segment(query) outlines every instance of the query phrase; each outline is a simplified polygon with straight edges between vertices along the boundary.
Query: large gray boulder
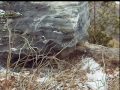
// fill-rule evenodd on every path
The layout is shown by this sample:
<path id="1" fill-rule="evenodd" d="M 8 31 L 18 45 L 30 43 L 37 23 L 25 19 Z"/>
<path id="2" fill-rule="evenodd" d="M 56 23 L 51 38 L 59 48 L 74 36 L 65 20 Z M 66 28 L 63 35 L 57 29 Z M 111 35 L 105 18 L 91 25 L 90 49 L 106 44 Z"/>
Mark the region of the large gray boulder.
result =
<path id="1" fill-rule="evenodd" d="M 1 4 L 0 5 L 0 9 L 3 10 L 1 15 L 0 16 L 2 18 L 1 21 L 7 22 L 3 24 L 2 22 L 0 25 L 1 26 L 0 28 L 1 32 L 8 32 L 4 30 L 6 30 L 6 26 L 10 31 L 14 33 L 13 35 L 12 33 L 12 38 L 14 38 L 14 40 L 12 43 L 14 49 L 15 47 L 18 51 L 19 54 L 19 49 L 23 48 L 24 44 L 27 42 L 27 38 L 31 47 L 35 47 L 38 49 L 40 49 L 52 42 L 54 42 L 55 48 L 59 50 L 63 48 L 76 46 L 75 45 L 79 42 L 81 42 L 85 41 L 88 35 L 87 30 L 89 26 L 90 21 L 89 16 L 89 8 L 88 3 L 87 1 L 83 2 L 67 2 L 69 1 L 64 2 L 60 1 L 46 2 L 27 2 L 23 1 L 25 2 L 4 2 Z M 9 42 L 5 43 L 4 39 L 7 39 L 8 33 L 5 35 L 1 35 L 0 38 L 0 50 L 3 51 L 8 50 L 8 43 Z M 7 16 L 8 20 L 5 19 Z M 27 49 L 27 47 L 24 48 Z M 14 41 L 14 45 L 13 43 Z"/>

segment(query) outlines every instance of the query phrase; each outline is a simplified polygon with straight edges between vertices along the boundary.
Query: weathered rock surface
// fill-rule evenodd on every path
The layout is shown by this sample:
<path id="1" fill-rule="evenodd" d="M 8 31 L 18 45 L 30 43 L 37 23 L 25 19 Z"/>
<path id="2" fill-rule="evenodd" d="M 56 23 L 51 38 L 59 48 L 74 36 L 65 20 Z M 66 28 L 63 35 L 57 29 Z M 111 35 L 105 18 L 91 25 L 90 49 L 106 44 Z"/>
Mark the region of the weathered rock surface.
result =
<path id="1" fill-rule="evenodd" d="M 67 46 L 70 47 L 71 47 L 75 45 L 78 41 L 82 41 L 82 39 L 86 37 L 87 33 L 86 31 L 89 25 L 89 11 L 88 2 L 37 2 L 39 3 L 33 2 L 11 2 L 9 3 L 10 7 L 8 9 L 3 7 L 4 10 L 5 8 L 5 11 L 10 10 L 8 11 L 13 11 L 21 13 L 22 15 L 21 17 L 13 19 L 13 21 L 12 22 L 8 24 L 10 29 L 23 33 L 27 33 L 27 34 L 31 33 L 35 33 L 32 35 L 35 35 L 39 37 L 39 39 L 43 36 L 47 41 L 50 40 L 51 40 L 64 47 L 70 42 L 72 42 Z"/>
<path id="2" fill-rule="evenodd" d="M 2 32 L 0 38 L 0 52 L 4 52 L 7 51 L 8 53 L 8 46 L 9 36 L 6 30 L 7 29 L 12 32 L 11 37 L 11 41 L 9 42 L 13 45 L 11 46 L 16 49 L 15 51 L 13 52 L 18 54 L 21 48 L 22 49 L 27 49 L 31 50 L 31 46 L 33 48 L 41 49 L 47 46 L 50 46 L 47 44 L 51 44 L 51 47 L 59 50 L 66 47 L 71 47 L 75 46 L 78 42 L 84 42 L 87 37 L 87 28 L 88 30 L 90 20 L 89 19 L 89 11 L 88 2 L 69 2 L 65 1 L 67 2 L 4 2 L 1 4 L 0 5 L 0 9 L 5 11 L 4 14 L 2 13 L 0 16 L 2 21 L 6 22 L 5 24 L 1 23 L 0 26 L 0 32 Z M 8 20 L 5 19 L 7 16 Z M 46 48 L 48 49 L 49 48 L 50 50 L 50 47 Z M 34 51 L 33 49 L 32 53 Z M 2 33 L 4 32 L 5 34 Z"/>

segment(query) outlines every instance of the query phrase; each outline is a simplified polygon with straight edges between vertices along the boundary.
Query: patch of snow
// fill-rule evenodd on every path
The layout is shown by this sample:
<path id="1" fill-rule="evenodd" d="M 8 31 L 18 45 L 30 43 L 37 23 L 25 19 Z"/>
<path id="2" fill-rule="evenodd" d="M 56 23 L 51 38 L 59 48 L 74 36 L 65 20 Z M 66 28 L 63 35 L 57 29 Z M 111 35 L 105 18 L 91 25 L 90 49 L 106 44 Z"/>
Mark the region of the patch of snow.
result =
<path id="1" fill-rule="evenodd" d="M 5 11 L 1 9 L 0 10 L 0 15 L 4 15 L 5 13 Z"/>
<path id="2" fill-rule="evenodd" d="M 6 73 L 6 69 L 0 66 L 0 73 Z"/>
<path id="3" fill-rule="evenodd" d="M 89 72 L 87 72 L 88 81 L 84 84 L 86 85 L 93 90 L 107 90 L 107 86 L 108 88 L 107 83 L 107 75 L 103 72 L 103 68 L 101 67 L 100 66 L 98 63 L 97 64 L 93 58 L 85 58 L 82 60 L 83 64 L 82 69 L 85 70 L 89 69 Z"/>
<path id="4" fill-rule="evenodd" d="M 92 58 L 86 58 L 82 60 L 83 64 L 83 65 L 82 69 L 85 70 L 89 69 L 92 73 L 93 72 L 100 69 L 101 68 L 99 64 L 95 62 Z"/>
<path id="5" fill-rule="evenodd" d="M 106 74 L 105 74 L 100 70 L 97 71 L 93 74 L 89 73 L 91 74 L 87 74 L 88 80 L 88 82 L 86 82 L 86 85 L 92 89 L 95 90 L 107 90 L 106 87 Z"/>
<path id="6" fill-rule="evenodd" d="M 16 51 L 18 49 L 14 48 L 11 48 L 12 51 Z"/>

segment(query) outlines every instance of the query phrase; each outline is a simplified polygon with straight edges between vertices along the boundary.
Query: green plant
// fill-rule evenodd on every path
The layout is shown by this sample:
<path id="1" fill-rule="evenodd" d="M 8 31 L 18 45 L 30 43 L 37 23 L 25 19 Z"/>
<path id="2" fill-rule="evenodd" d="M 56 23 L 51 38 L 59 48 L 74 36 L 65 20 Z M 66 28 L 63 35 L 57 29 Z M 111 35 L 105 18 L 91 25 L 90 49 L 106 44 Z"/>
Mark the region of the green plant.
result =
<path id="1" fill-rule="evenodd" d="M 112 37 L 107 35 L 104 31 L 99 30 L 95 30 L 92 29 L 88 30 L 89 36 L 89 42 L 92 43 L 101 45 L 108 46 L 109 41 L 112 40 Z M 92 28 L 91 26 L 90 28 Z"/>
<path id="2" fill-rule="evenodd" d="M 90 28 L 88 29 L 89 37 L 89 42 L 91 43 L 98 44 L 106 46 L 112 47 L 115 46 L 111 44 L 110 46 L 109 43 L 111 40 L 119 38 L 118 36 L 119 32 L 119 21 L 118 8 L 115 3 L 116 2 L 105 2 L 101 1 L 103 2 L 90 2 L 90 16 L 92 17 L 91 24 Z"/>

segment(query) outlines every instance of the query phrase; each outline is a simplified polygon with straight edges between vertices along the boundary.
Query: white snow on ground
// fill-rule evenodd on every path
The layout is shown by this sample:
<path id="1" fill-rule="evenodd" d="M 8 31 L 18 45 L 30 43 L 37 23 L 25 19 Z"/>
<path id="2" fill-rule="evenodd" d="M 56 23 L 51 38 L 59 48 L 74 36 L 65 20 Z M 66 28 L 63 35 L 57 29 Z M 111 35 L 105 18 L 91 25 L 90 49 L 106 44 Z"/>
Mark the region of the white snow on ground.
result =
<path id="1" fill-rule="evenodd" d="M 82 61 L 82 69 L 86 71 L 87 71 L 87 77 L 88 79 L 84 84 L 85 87 L 88 87 L 92 90 L 108 90 L 108 85 L 107 78 L 111 76 L 107 76 L 103 71 L 103 68 L 97 63 L 96 63 L 94 59 L 89 57 L 90 58 L 86 57 L 88 58 L 83 58 Z M 38 76 L 37 82 L 41 84 L 43 84 L 48 80 L 50 79 L 49 75 L 45 75 L 45 76 L 41 78 L 39 77 Z M 1 67 L 0 68 L 0 74 L 6 73 L 6 69 L 5 69 Z M 29 75 L 26 71 L 23 76 L 28 76 Z M 20 73 L 14 73 L 19 76 Z M 79 79 L 78 82 L 79 83 L 81 84 L 80 86 L 80 88 L 82 84 L 79 82 Z M 5 79 L 1 77 L 1 79 L 0 80 L 1 80 Z M 118 75 L 118 72 L 116 72 L 116 75 Z M 60 89 L 57 90 L 61 90 L 61 86 Z M 86 88 L 85 90 L 87 90 Z"/>
<path id="2" fill-rule="evenodd" d="M 108 87 L 107 84 L 107 78 L 106 80 L 107 76 L 103 71 L 103 68 L 101 67 L 100 66 L 98 63 L 97 64 L 93 58 L 85 58 L 83 59 L 82 60 L 83 65 L 82 68 L 84 70 L 88 70 L 89 68 L 89 72 L 87 73 L 88 81 L 84 83 L 86 84 L 83 84 L 93 90 L 108 90 L 107 87 Z M 43 83 L 50 78 L 46 77 L 42 77 L 44 78 L 39 78 L 37 81 L 41 83 Z"/>
<path id="3" fill-rule="evenodd" d="M 0 66 L 0 73 L 6 73 L 6 69 Z"/>
<path id="4" fill-rule="evenodd" d="M 107 90 L 106 77 L 106 75 L 100 70 L 98 71 L 97 71 L 93 74 L 89 74 L 87 75 L 88 79 L 88 82 L 86 82 L 86 85 L 92 89 L 95 90 Z"/>
<path id="5" fill-rule="evenodd" d="M 17 51 L 17 49 L 15 48 L 11 48 L 12 51 Z"/>
<path id="6" fill-rule="evenodd" d="M 5 13 L 5 11 L 1 9 L 0 10 L 0 15 L 4 15 Z"/>
<path id="7" fill-rule="evenodd" d="M 93 90 L 107 90 L 107 86 L 108 88 L 107 83 L 107 78 L 106 80 L 107 76 L 103 71 L 103 70 L 98 63 L 97 64 L 93 58 L 85 58 L 81 61 L 83 62 L 83 66 L 82 69 L 85 70 L 89 70 L 89 72 L 87 74 L 88 80 L 85 84 L 90 88 Z"/>
<path id="8" fill-rule="evenodd" d="M 93 58 L 85 58 L 83 59 L 82 60 L 83 65 L 82 69 L 84 70 L 88 69 L 92 72 L 93 72 L 100 69 L 101 68 L 99 64 L 94 61 Z"/>

